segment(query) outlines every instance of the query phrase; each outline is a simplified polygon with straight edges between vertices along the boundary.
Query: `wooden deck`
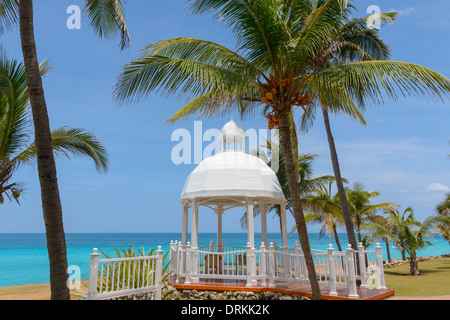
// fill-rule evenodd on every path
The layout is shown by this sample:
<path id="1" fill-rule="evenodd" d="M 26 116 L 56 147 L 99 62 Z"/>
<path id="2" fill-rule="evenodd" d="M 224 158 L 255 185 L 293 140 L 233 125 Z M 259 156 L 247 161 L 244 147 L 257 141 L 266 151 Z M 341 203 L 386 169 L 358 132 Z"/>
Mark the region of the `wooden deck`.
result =
<path id="1" fill-rule="evenodd" d="M 208 279 L 200 278 L 198 283 L 187 285 L 183 283 L 185 279 L 181 278 L 181 283 L 175 283 L 174 279 L 171 279 L 172 285 L 179 290 L 190 290 L 233 291 L 267 292 L 268 291 L 279 293 L 304 296 L 309 298 L 312 296 L 310 286 L 306 284 L 300 284 L 277 281 L 275 283 L 275 288 L 263 287 L 262 288 L 260 280 L 256 287 L 246 287 L 246 281 L 214 279 Z M 353 299 L 348 297 L 349 294 L 348 289 L 337 289 L 338 296 L 332 296 L 328 294 L 329 290 L 328 286 L 321 286 L 322 300 L 380 300 L 394 295 L 394 290 L 389 289 L 385 290 L 364 288 L 357 288 L 359 299 Z"/>

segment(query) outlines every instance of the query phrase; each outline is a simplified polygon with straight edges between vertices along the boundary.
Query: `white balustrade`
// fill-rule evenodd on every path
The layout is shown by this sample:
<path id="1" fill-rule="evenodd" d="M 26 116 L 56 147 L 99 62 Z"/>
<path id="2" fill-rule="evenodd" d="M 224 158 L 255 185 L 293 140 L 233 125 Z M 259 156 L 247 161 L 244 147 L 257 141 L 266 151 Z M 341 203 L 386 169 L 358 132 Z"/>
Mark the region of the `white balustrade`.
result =
<path id="1" fill-rule="evenodd" d="M 183 246 L 176 242 L 171 245 L 171 256 L 177 257 L 172 261 L 171 268 L 180 276 L 184 276 L 186 285 L 191 283 L 191 278 L 233 279 L 246 281 L 248 287 L 255 286 L 258 280 L 261 286 L 275 287 L 277 281 L 309 284 L 309 277 L 306 262 L 303 252 L 297 241 L 291 249 L 280 247 L 274 242 L 267 245 L 263 243 L 258 247 L 254 248 L 250 247 L 221 245 L 221 251 L 215 243 L 196 249 L 189 246 Z M 330 286 L 329 295 L 337 295 L 340 288 L 348 289 L 349 297 L 358 298 L 357 285 L 357 280 L 361 282 L 359 286 L 372 288 L 385 289 L 383 262 L 381 252 L 381 248 L 378 243 L 375 251 L 366 250 L 361 244 L 356 251 L 349 246 L 346 251 L 335 251 L 331 244 L 327 251 L 317 250 L 311 250 L 317 277 L 320 284 Z"/>
<path id="2" fill-rule="evenodd" d="M 128 257 L 124 258 L 101 259 L 96 248 L 91 256 L 88 295 L 88 300 L 101 300 L 121 297 L 138 294 L 152 293 L 153 300 L 161 300 L 162 267 L 163 259 L 161 247 L 159 247 L 154 256 Z"/>

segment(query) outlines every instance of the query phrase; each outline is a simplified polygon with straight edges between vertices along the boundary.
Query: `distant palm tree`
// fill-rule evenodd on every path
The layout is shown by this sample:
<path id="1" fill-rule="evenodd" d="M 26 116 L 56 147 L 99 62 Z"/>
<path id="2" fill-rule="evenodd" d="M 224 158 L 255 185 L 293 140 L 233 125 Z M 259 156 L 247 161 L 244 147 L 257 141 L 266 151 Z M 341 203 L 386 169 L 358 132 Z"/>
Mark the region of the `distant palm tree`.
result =
<path id="1" fill-rule="evenodd" d="M 384 241 L 385 242 L 387 257 L 388 262 L 391 263 L 392 261 L 390 249 L 390 244 L 392 240 L 389 236 L 384 233 L 379 234 L 375 232 L 370 235 L 374 238 L 378 238 Z M 380 215 L 376 215 L 374 216 L 373 216 L 370 223 L 375 223 L 382 226 L 388 230 L 392 230 L 392 226 L 390 224 L 390 220 L 389 220 L 385 217 Z M 361 229 L 364 231 L 366 226 L 367 225 L 362 225 Z"/>
<path id="2" fill-rule="evenodd" d="M 29 88 L 30 101 L 33 118 L 37 159 L 37 165 L 41 190 L 42 206 L 46 229 L 47 244 L 50 266 L 51 300 L 70 300 L 70 292 L 67 286 L 67 258 L 65 237 L 62 214 L 62 210 L 52 143 L 52 134 L 49 123 L 49 119 L 43 85 L 39 68 L 34 29 L 33 0 L 0 0 L 0 29 L 10 29 L 18 24 L 20 28 L 20 35 L 28 88 Z M 85 0 L 84 13 L 94 30 L 100 37 L 110 38 L 120 33 L 122 49 L 129 45 L 130 40 L 123 11 L 123 4 L 126 0 Z"/>
<path id="3" fill-rule="evenodd" d="M 418 231 L 410 227 L 412 225 L 405 225 L 401 232 L 404 234 L 404 249 L 409 253 L 410 265 L 410 275 L 419 275 L 420 273 L 418 265 L 417 256 L 417 251 L 428 246 L 432 246 L 433 244 L 430 240 L 435 238 L 431 234 L 435 229 L 437 224 L 439 221 L 437 216 L 430 216 L 422 223 L 417 223 Z"/>
<path id="4" fill-rule="evenodd" d="M 361 229 L 364 223 L 370 222 L 374 219 L 376 219 L 375 211 L 386 209 L 398 207 L 395 203 L 386 202 L 378 204 L 371 204 L 370 201 L 371 198 L 377 197 L 381 194 L 377 191 L 368 191 L 364 190 L 364 184 L 357 182 L 355 182 L 353 187 L 346 192 L 348 200 L 349 207 L 352 214 L 354 223 L 358 237 L 358 242 L 362 242 Z"/>
<path id="5" fill-rule="evenodd" d="M 326 184 L 322 184 L 309 195 L 302 198 L 302 203 L 306 210 L 305 219 L 307 223 L 317 223 L 322 224 L 319 234 L 320 237 L 327 233 L 334 238 L 339 251 L 343 251 L 339 239 L 337 230 L 338 226 L 344 226 L 344 220 L 342 210 L 340 203 L 339 196 L 337 193 L 333 195 L 331 191 L 332 186 L 335 179 L 334 178 Z M 346 179 L 342 178 L 344 182 L 348 183 Z"/>
<path id="6" fill-rule="evenodd" d="M 410 271 L 410 275 L 418 275 L 420 274 L 418 266 L 417 255 L 417 251 L 428 246 L 433 245 L 430 239 L 434 239 L 432 233 L 439 222 L 439 217 L 435 215 L 429 217 L 422 223 L 416 220 L 415 219 L 413 209 L 409 207 L 401 214 L 398 210 L 389 209 L 385 211 L 390 221 L 390 227 L 381 224 L 371 223 L 365 225 L 365 229 L 379 236 L 385 236 L 394 240 L 395 244 L 402 249 L 402 256 L 406 251 L 409 255 Z"/>
<path id="7" fill-rule="evenodd" d="M 436 211 L 441 220 L 438 223 L 436 231 L 445 239 L 450 242 L 450 193 L 447 193 L 443 201 L 439 203 L 436 207 Z"/>

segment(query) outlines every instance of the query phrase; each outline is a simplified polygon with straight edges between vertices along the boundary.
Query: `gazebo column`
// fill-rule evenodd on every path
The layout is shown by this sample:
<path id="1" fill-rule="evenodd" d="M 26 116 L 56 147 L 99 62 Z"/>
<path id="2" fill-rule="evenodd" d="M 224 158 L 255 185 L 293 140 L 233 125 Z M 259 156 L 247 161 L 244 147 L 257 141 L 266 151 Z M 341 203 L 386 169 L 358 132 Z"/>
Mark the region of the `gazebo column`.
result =
<path id="1" fill-rule="evenodd" d="M 191 244 L 192 248 L 198 248 L 198 204 L 195 199 L 192 202 L 191 209 L 192 211 L 191 216 Z"/>
<path id="2" fill-rule="evenodd" d="M 251 280 L 246 286 L 254 286 L 257 284 L 257 280 L 253 278 L 256 274 L 256 257 L 254 251 L 255 246 L 254 233 L 254 199 L 247 199 L 247 225 L 248 233 L 247 256 L 247 273 Z"/>
<path id="3" fill-rule="evenodd" d="M 281 225 L 281 229 L 282 243 L 283 248 L 288 248 L 287 226 L 286 219 L 286 214 L 285 203 L 281 203 L 280 206 L 281 210 L 280 211 L 281 218 L 280 216 Z"/>
<path id="4" fill-rule="evenodd" d="M 188 227 L 188 219 L 189 205 L 187 202 L 183 204 L 183 209 L 182 228 L 182 245 L 185 246 L 187 245 Z"/>
<path id="5" fill-rule="evenodd" d="M 267 204 L 263 203 L 264 204 L 260 204 L 261 220 L 261 226 L 262 240 L 267 248 L 268 244 L 267 225 L 267 210 L 268 212 Z"/>
<path id="6" fill-rule="evenodd" d="M 198 203 L 194 198 L 191 205 L 192 214 L 191 212 L 192 217 L 191 224 L 191 248 L 194 249 L 198 249 Z M 189 268 L 193 274 L 197 274 L 197 253 L 191 253 L 191 257 L 190 261 L 192 262 L 192 266 L 187 266 L 187 270 Z M 199 279 L 199 278 L 195 277 L 191 277 L 191 282 L 194 283 L 198 283 Z"/>
<path id="7" fill-rule="evenodd" d="M 282 242 L 283 252 L 287 253 L 289 249 L 288 248 L 287 231 L 286 214 L 285 203 L 280 203 L 280 208 L 281 208 L 280 212 L 281 230 Z M 285 272 L 290 272 L 289 267 L 289 259 L 287 255 L 285 255 L 283 263 L 285 268 Z"/>
<path id="8" fill-rule="evenodd" d="M 223 252 L 223 248 L 222 229 L 222 219 L 223 211 L 224 211 L 222 206 L 217 206 L 216 210 L 217 218 L 217 238 L 218 252 Z"/>
<path id="9" fill-rule="evenodd" d="M 253 249 L 255 247 L 254 234 L 254 200 L 252 199 L 248 199 L 247 202 L 247 224 L 248 238 L 248 242 Z"/>

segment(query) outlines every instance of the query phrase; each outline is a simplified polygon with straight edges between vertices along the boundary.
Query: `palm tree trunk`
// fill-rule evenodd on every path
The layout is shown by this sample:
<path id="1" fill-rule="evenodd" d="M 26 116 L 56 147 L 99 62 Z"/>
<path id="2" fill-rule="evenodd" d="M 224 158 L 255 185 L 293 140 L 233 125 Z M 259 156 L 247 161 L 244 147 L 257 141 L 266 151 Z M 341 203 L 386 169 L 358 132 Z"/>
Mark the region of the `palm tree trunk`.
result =
<path id="1" fill-rule="evenodd" d="M 288 112 L 282 112 L 280 115 L 280 140 L 285 162 L 285 168 L 291 197 L 291 201 L 298 234 L 302 249 L 304 253 L 306 263 L 312 292 L 312 299 L 317 300 L 321 300 L 321 293 L 312 256 L 307 230 L 307 228 L 300 199 L 298 185 L 298 177 L 297 177 L 293 158 L 292 145 L 290 136 L 289 121 L 289 117 Z"/>
<path id="2" fill-rule="evenodd" d="M 410 275 L 416 276 L 420 274 L 419 271 L 417 259 L 416 255 L 410 255 Z"/>
<path id="3" fill-rule="evenodd" d="M 361 228 L 361 220 L 359 219 L 359 215 L 357 212 L 356 221 L 356 225 L 358 240 L 359 243 L 362 242 L 361 231 L 360 232 Z"/>
<path id="4" fill-rule="evenodd" d="M 338 251 L 342 251 L 342 250 L 339 239 L 335 224 L 333 224 L 333 232 L 336 244 L 338 248 Z"/>
<path id="5" fill-rule="evenodd" d="M 329 146 L 334 173 L 340 201 L 348 237 L 349 244 L 353 247 L 354 251 L 358 249 L 358 245 L 355 236 L 353 223 L 342 179 L 340 171 L 340 168 L 334 140 L 331 130 L 328 114 L 327 107 L 323 105 L 322 108 Z"/>
<path id="6" fill-rule="evenodd" d="M 389 246 L 390 242 L 388 238 L 385 238 L 386 247 L 388 262 L 391 263 L 392 261 L 391 257 L 390 250 Z"/>
<path id="7" fill-rule="evenodd" d="M 19 8 L 20 24 L 20 32 L 27 82 L 32 110 L 35 134 L 35 141 L 37 153 L 37 161 L 41 193 L 43 212 L 46 230 L 47 244 L 50 266 L 51 300 L 70 300 L 70 292 L 67 286 L 68 270 L 65 236 L 62 217 L 62 211 L 57 180 L 57 176 L 52 145 L 51 134 L 42 81 L 40 74 L 35 42 L 33 20 L 33 0 L 20 0 Z"/>

